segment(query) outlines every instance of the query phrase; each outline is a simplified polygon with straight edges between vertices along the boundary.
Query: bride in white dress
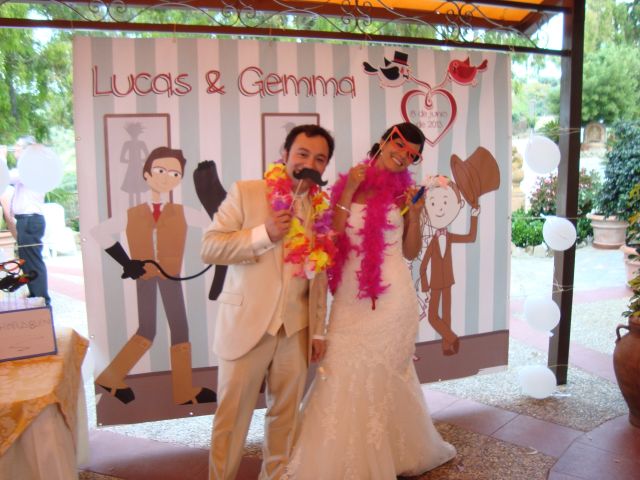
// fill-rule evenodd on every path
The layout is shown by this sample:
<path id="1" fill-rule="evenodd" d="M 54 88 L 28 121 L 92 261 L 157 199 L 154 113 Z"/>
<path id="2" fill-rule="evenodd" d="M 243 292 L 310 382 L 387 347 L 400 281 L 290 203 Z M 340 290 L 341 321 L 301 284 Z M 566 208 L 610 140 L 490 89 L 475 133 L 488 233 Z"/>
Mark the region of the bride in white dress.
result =
<path id="1" fill-rule="evenodd" d="M 285 478 L 301 480 L 389 480 L 401 475 L 417 475 L 447 462 L 457 454 L 455 448 L 443 440 L 432 423 L 413 364 L 414 344 L 418 328 L 418 305 L 410 272 L 403 258 L 414 258 L 419 253 L 421 240 L 420 215 L 425 200 L 410 202 L 417 192 L 407 170 L 409 164 L 420 162 L 424 139 L 422 132 L 411 123 L 403 123 L 390 128 L 370 151 L 369 158 L 341 177 L 333 188 L 334 226 L 339 235 L 338 246 L 339 251 L 330 280 L 334 296 L 329 323 L 327 354 L 319 367 L 313 384 L 304 401 L 300 428 Z M 402 210 L 406 204 L 410 207 L 403 217 Z"/>

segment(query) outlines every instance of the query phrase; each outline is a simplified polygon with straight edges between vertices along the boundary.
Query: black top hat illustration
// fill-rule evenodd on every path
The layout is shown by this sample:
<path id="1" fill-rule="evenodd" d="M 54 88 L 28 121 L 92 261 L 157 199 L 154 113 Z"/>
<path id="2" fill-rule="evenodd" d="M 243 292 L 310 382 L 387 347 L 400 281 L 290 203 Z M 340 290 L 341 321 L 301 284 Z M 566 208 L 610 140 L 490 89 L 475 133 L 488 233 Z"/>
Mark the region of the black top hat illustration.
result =
<path id="1" fill-rule="evenodd" d="M 408 62 L 408 54 L 399 51 L 395 51 L 394 53 L 394 57 L 393 62 L 401 64 L 406 66 Z"/>

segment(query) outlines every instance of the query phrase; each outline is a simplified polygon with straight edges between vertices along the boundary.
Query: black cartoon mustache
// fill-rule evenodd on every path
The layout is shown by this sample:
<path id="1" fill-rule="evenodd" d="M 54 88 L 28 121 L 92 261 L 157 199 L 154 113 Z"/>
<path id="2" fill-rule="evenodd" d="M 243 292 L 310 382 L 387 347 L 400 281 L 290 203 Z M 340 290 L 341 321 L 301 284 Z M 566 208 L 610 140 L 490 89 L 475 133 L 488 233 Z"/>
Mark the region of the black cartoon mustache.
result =
<path id="1" fill-rule="evenodd" d="M 293 175 L 296 179 L 300 180 L 305 179 L 309 179 L 319 186 L 324 186 L 329 182 L 322 180 L 320 173 L 315 170 L 308 168 L 304 168 L 294 172 Z"/>

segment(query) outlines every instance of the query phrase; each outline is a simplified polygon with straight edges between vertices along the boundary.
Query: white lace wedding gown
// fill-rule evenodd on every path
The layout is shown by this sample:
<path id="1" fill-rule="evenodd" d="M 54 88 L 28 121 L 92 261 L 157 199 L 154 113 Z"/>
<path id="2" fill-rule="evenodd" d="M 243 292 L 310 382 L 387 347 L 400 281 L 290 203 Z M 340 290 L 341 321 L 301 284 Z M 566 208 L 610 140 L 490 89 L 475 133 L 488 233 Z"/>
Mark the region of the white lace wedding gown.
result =
<path id="1" fill-rule="evenodd" d="M 376 309 L 372 311 L 370 299 L 357 299 L 358 287 L 356 273 L 360 266 L 361 256 L 353 250 L 345 264 L 341 281 L 331 307 L 327 354 L 303 403 L 302 422 L 285 478 L 297 480 L 392 480 L 398 475 L 416 475 L 445 463 L 456 455 L 455 447 L 443 440 L 432 423 L 412 360 L 418 327 L 418 305 L 409 270 L 402 256 L 402 218 L 398 209 L 392 208 L 387 217 L 395 228 L 385 231 L 386 246 L 382 268 L 383 285 L 390 285 L 376 302 Z M 361 239 L 357 232 L 363 225 L 364 205 L 352 204 L 347 232 L 353 245 L 360 246 Z"/>

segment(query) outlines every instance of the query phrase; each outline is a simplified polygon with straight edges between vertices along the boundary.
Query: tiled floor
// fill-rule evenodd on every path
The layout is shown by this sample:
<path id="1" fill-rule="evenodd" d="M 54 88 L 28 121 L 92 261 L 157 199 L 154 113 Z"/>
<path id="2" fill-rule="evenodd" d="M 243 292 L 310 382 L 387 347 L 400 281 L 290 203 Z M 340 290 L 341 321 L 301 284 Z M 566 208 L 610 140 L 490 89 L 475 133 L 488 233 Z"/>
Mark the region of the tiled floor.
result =
<path id="1" fill-rule="evenodd" d="M 640 429 L 630 425 L 626 415 L 612 419 L 587 433 L 436 391 L 425 387 L 426 397 L 434 419 L 457 425 L 464 429 L 537 451 L 558 459 L 547 476 L 552 480 L 631 480 L 640 478 Z M 90 436 L 91 462 L 82 469 L 129 480 L 203 480 L 207 478 L 208 451 L 126 436 L 107 431 L 93 430 Z M 574 344 L 571 348 L 571 363 L 595 375 L 614 381 L 611 356 Z M 82 269 L 53 262 L 49 267 L 51 289 L 79 300 L 84 300 L 83 282 L 77 281 Z M 547 350 L 548 337 L 533 331 L 524 323 L 514 318 L 511 324 L 511 336 L 533 347 Z M 575 294 L 574 303 L 629 297 L 625 288 L 610 288 Z M 248 480 L 257 478 L 260 464 L 255 458 L 245 457 L 237 479 Z M 516 311 L 523 306 L 515 300 L 511 307 Z"/>

